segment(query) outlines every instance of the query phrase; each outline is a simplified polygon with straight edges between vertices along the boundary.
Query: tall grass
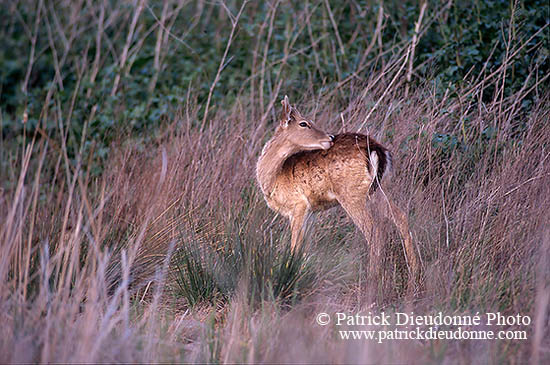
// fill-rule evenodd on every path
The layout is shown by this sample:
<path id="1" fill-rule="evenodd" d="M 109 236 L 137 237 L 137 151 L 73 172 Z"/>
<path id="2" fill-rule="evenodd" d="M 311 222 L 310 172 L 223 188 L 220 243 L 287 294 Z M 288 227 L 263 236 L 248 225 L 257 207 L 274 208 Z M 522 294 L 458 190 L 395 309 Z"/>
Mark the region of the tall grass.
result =
<path id="1" fill-rule="evenodd" d="M 414 42 L 404 41 L 366 77 L 360 80 L 344 79 L 332 90 L 319 90 L 314 82 L 302 89 L 298 107 L 329 132 L 358 131 L 371 134 L 393 150 L 396 170 L 370 202 L 380 232 L 376 238 L 383 250 L 378 279 L 368 276 L 366 243 L 340 208 L 320 214 L 300 253 L 289 251 L 289 224 L 268 209 L 255 183 L 255 164 L 262 147 L 275 128 L 276 101 L 280 98 L 282 74 L 273 79 L 262 71 L 260 85 L 249 86 L 209 110 L 207 119 L 191 87 L 176 117 L 160 121 L 159 132 L 146 139 L 123 133 L 113 138 L 108 155 L 94 153 L 85 136 L 69 133 L 72 103 L 55 102 L 57 90 L 45 95 L 43 111 L 37 125 L 54 125 L 56 132 L 38 128 L 23 134 L 23 143 L 2 151 L 0 211 L 0 362 L 159 362 L 163 361 L 216 362 L 454 362 L 458 359 L 469 362 L 544 362 L 550 352 L 548 313 L 550 293 L 549 170 L 550 113 L 547 77 L 538 78 L 537 63 L 524 85 L 510 92 L 506 83 L 515 55 L 529 44 L 510 36 L 508 56 L 499 67 L 468 76 L 460 85 L 441 85 L 438 81 L 407 84 Z M 338 340 L 334 324 L 322 327 L 315 323 L 316 313 L 383 311 L 424 313 L 467 314 L 494 312 L 529 315 L 533 320 L 526 341 L 388 341 L 384 343 Z M 379 211 L 384 208 L 383 194 L 391 195 L 407 211 L 423 267 L 423 290 L 415 299 L 405 296 L 406 272 L 399 235 Z M 80 120 L 85 126 L 103 106 L 98 100 Z M 275 67 L 257 58 L 254 68 Z M 337 37 L 333 57 L 341 57 Z M 266 19 L 264 33 L 269 31 L 271 17 Z M 75 92 L 73 105 L 84 97 Z M 332 25 L 327 6 L 327 28 Z M 77 148 L 70 152 L 69 139 Z"/>
<path id="2" fill-rule="evenodd" d="M 323 310 L 364 310 L 373 306 L 429 312 L 436 308 L 452 313 L 495 311 L 526 314 L 538 318 L 547 311 L 547 302 L 535 299 L 548 297 L 547 249 L 548 191 L 547 143 L 550 139 L 546 93 L 523 124 L 519 138 L 513 124 L 501 123 L 502 117 L 490 103 L 486 109 L 461 112 L 457 101 L 449 102 L 445 111 L 428 86 L 415 90 L 412 101 L 400 98 L 400 89 L 369 118 L 369 130 L 391 146 L 397 158 L 395 172 L 383 189 L 407 207 L 424 268 L 425 289 L 416 302 L 403 302 L 404 272 L 399 237 L 390 223 L 378 217 L 385 254 L 379 281 L 366 281 L 366 247 L 340 209 L 321 214 L 303 252 L 294 257 L 288 249 L 288 228 L 286 222 L 269 211 L 254 184 L 254 163 L 265 138 L 253 137 L 247 106 L 237 105 L 227 114 L 214 117 L 203 131 L 190 126 L 194 119 L 184 117 L 167 126 L 167 134 L 142 150 L 131 143 L 118 148 L 101 177 L 87 182 L 87 172 L 69 164 L 67 170 L 49 162 L 59 155 L 43 138 L 34 140 L 11 168 L 20 172 L 16 188 L 2 191 L 2 329 L 1 352 L 5 361 L 139 361 L 151 360 L 304 361 L 404 361 L 414 352 L 424 360 L 483 355 L 502 353 L 502 358 L 523 359 L 548 347 L 543 335 L 538 344 L 501 342 L 466 345 L 452 342 L 436 352 L 411 344 L 387 343 L 373 359 L 374 344 L 359 348 L 336 340 L 331 332 L 314 324 L 311 314 Z M 343 128 L 335 104 L 329 99 L 319 104 L 316 118 L 327 131 L 354 130 L 369 111 L 368 100 L 358 98 L 344 117 Z M 219 313 L 212 322 L 183 326 L 209 313 Z M 467 118 L 474 127 L 464 136 L 456 124 Z M 315 349 L 316 355 L 299 355 L 301 346 Z M 440 146 L 441 134 L 458 141 Z M 382 85 L 371 87 L 374 97 L 385 92 Z M 214 354 L 202 345 L 217 340 Z M 535 337 L 548 330 L 544 325 L 529 334 Z M 190 350 L 181 337 L 198 345 Z M 266 126 L 258 135 L 269 135 L 271 127 Z M 364 296 L 374 286 L 376 298 Z M 375 211 L 380 207 L 375 201 L 369 203 Z"/>

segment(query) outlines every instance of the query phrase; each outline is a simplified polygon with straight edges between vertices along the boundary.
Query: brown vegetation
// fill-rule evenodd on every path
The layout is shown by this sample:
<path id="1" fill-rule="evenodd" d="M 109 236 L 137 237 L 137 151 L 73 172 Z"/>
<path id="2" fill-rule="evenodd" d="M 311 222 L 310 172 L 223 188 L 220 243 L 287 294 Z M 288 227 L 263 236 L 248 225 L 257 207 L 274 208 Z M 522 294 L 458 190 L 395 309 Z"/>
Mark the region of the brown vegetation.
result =
<path id="1" fill-rule="evenodd" d="M 320 215 L 318 229 L 308 240 L 312 249 L 303 255 L 317 258 L 316 278 L 296 304 L 283 310 L 267 302 L 258 309 L 247 302 L 249 286 L 240 286 L 230 299 L 189 311 L 183 300 L 172 294 L 175 286 L 167 254 L 186 243 L 220 250 L 238 237 L 262 252 L 271 245 L 288 246 L 288 236 L 272 240 L 287 229 L 280 219 L 273 220 L 254 184 L 254 171 L 264 138 L 251 138 L 248 108 L 236 105 L 227 116 L 214 116 L 202 131 L 191 126 L 193 112 L 167 126 L 165 134 L 142 150 L 138 145 L 119 146 L 102 177 L 88 181 L 86 171 L 51 163 L 58 155 L 44 139 L 38 139 L 23 152 L 11 169 L 19 172 L 16 186 L 2 191 L 2 248 L 0 256 L 2 313 L 1 351 L 4 361 L 121 361 L 166 359 L 248 361 L 407 361 L 413 354 L 419 361 L 479 355 L 521 359 L 548 350 L 545 317 L 548 306 L 548 198 L 548 96 L 543 97 L 525 125 L 522 139 L 512 138 L 514 127 L 498 112 L 499 100 L 480 110 L 468 111 L 455 102 L 444 108 L 430 97 L 430 88 L 418 89 L 411 102 L 401 99 L 399 90 L 368 119 L 369 129 L 383 135 L 397 153 L 395 174 L 387 192 L 409 209 L 413 238 L 418 245 L 426 281 L 421 301 L 403 302 L 404 279 L 397 253 L 401 248 L 393 227 L 379 216 L 379 244 L 386 247 L 378 281 L 365 281 L 365 246 L 338 211 Z M 362 311 L 378 309 L 431 313 L 436 308 L 451 314 L 490 311 L 531 315 L 534 323 L 525 342 L 504 341 L 431 343 L 391 342 L 380 344 L 337 340 L 332 330 L 316 325 L 312 314 L 322 311 Z M 316 121 L 328 130 L 355 130 L 369 111 L 369 99 L 357 98 L 349 106 L 342 125 L 331 98 L 319 104 Z M 446 152 L 434 146 L 432 134 L 452 132 L 466 116 L 478 127 L 463 137 L 468 145 Z M 370 87 L 372 96 L 382 95 L 383 85 Z M 490 139 L 483 133 L 491 126 L 496 132 Z M 267 125 L 257 135 L 268 135 L 271 128 Z M 371 287 L 376 296 L 364 296 Z M 301 352 L 301 347 L 309 347 L 314 352 Z"/>
<path id="2" fill-rule="evenodd" d="M 502 39 L 481 62 L 457 48 L 447 58 L 477 63 L 475 70 L 449 84 L 416 76 L 432 62 L 417 60 L 423 42 L 437 21 L 442 43 L 460 35 L 448 33 L 451 1 L 436 9 L 422 7 L 410 41 L 406 21 L 398 24 L 381 5 L 370 29 L 354 28 L 347 39 L 328 0 L 319 9 L 326 15 L 315 24 L 315 5 L 292 12 L 293 4 L 275 2 L 264 14 L 258 1 L 230 10 L 225 3 L 193 2 L 197 15 L 187 31 L 215 25 L 216 47 L 224 52 L 210 82 L 184 85 L 187 90 L 169 91 L 181 108 L 175 118 L 167 118 L 155 93 L 132 105 L 140 90 L 157 90 L 180 54 L 170 54 L 175 42 L 187 48 L 185 34 L 178 38 L 174 24 L 187 2 L 178 1 L 157 11 L 147 1 L 135 0 L 131 6 L 124 2 L 6 2 L 11 15 L 2 30 L 15 45 L 23 31 L 30 54 L 21 80 L 10 80 L 10 110 L 2 109 L 0 125 L 12 114 L 13 129 L 0 137 L 0 362 L 266 362 L 270 363 L 521 362 L 545 363 L 550 356 L 548 313 L 550 306 L 550 171 L 549 164 L 550 118 L 548 76 L 538 71 L 546 63 L 539 38 L 547 26 L 522 34 L 512 15 Z M 361 133 L 383 142 L 394 154 L 394 169 L 367 204 L 378 229 L 373 242 L 381 251 L 376 277 L 367 274 L 369 253 L 362 237 L 341 209 L 318 213 L 317 229 L 303 241 L 306 248 L 291 252 L 288 223 L 268 209 L 255 180 L 256 162 L 275 127 L 274 105 L 285 85 L 301 98 L 295 102 L 323 130 L 340 134 Z M 317 313 L 385 313 L 469 315 L 490 312 L 531 317 L 530 326 L 506 325 L 499 329 L 527 331 L 527 340 L 390 340 L 383 342 L 340 339 L 334 321 L 323 327 L 316 323 Z M 407 274 L 399 231 L 375 204 L 383 200 L 390 195 L 406 212 L 424 276 L 423 289 L 414 300 L 406 296 Z M 228 66 L 236 39 L 255 45 L 250 73 L 228 81 L 232 96 L 215 95 L 228 70 L 238 71 L 242 63 Z M 110 117 L 131 125 L 156 114 L 166 117 L 153 120 L 161 126 L 153 131 L 143 127 L 146 139 L 109 126 Z M 238 36 L 240 16 L 266 15 L 256 37 Z M 131 68 L 145 72 L 149 54 L 154 65 L 143 84 Z M 311 49 L 311 64 L 306 74 L 298 56 Z M 366 48 L 356 48 L 362 33 L 375 30 Z M 99 118 L 107 127 L 92 136 L 90 131 Z M 51 75 L 42 71 L 44 53 L 53 66 Z M 337 83 L 315 83 L 330 73 L 337 75 Z M 151 53 L 140 52 L 152 34 L 155 40 Z M 293 75 L 312 81 L 292 89 Z M 151 24 L 142 20 L 144 13 L 162 14 Z M 302 31 L 311 40 L 307 46 L 296 42 Z M 352 1 L 350 7 L 356 20 L 364 16 Z M 505 45 L 500 58 L 493 57 L 493 50 Z M 393 44 L 382 44 L 399 30 Z M 508 77 L 521 69 L 524 78 Z M 94 40 L 78 42 L 90 33 Z M 540 59 L 531 53 L 540 48 Z"/>
<path id="3" fill-rule="evenodd" d="M 334 136 L 319 130 L 312 121 L 305 118 L 291 105 L 286 95 L 282 102 L 283 110 L 279 124 L 272 138 L 266 143 L 258 160 L 256 173 L 258 181 L 268 205 L 275 211 L 290 219 L 292 233 L 291 246 L 294 251 L 301 243 L 309 221 L 313 213 L 341 205 L 363 234 L 370 248 L 370 263 L 371 273 L 377 273 L 374 269 L 380 261 L 381 250 L 374 244 L 378 241 L 372 238 L 377 225 L 367 207 L 367 201 L 380 185 L 383 177 L 391 168 L 392 157 L 389 150 L 370 137 L 360 134 L 345 133 Z M 414 292 L 415 280 L 419 275 L 419 265 L 405 213 L 386 195 L 385 202 L 376 204 L 376 208 L 386 212 L 389 218 L 395 221 L 403 240 L 411 276 L 411 293 Z M 369 279 L 376 280 L 377 276 L 373 274 Z M 388 207 L 379 207 L 384 204 Z"/>

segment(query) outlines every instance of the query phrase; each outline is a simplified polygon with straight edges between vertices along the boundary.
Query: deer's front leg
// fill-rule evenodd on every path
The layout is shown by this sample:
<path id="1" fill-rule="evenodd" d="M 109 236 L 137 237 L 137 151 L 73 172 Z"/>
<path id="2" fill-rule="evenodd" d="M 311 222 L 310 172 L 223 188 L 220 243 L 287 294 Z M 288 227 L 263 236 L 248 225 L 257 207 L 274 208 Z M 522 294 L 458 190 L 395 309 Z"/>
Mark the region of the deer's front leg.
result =
<path id="1" fill-rule="evenodd" d="M 304 224 L 306 220 L 308 213 L 308 207 L 304 204 L 297 204 L 294 209 L 290 217 L 291 233 L 292 231 L 291 246 L 292 252 L 295 252 L 300 245 L 303 239 L 305 229 Z"/>

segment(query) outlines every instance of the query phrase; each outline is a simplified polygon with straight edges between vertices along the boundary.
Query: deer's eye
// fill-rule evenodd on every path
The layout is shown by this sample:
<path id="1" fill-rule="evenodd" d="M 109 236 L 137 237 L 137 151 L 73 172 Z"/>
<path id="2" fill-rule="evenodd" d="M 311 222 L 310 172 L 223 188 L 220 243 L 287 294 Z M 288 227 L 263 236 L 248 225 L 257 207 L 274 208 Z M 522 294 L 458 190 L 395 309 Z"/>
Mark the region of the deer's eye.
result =
<path id="1" fill-rule="evenodd" d="M 305 127 L 303 128 L 308 127 L 308 124 L 306 122 L 302 122 L 298 124 L 300 125 L 298 126 Z"/>

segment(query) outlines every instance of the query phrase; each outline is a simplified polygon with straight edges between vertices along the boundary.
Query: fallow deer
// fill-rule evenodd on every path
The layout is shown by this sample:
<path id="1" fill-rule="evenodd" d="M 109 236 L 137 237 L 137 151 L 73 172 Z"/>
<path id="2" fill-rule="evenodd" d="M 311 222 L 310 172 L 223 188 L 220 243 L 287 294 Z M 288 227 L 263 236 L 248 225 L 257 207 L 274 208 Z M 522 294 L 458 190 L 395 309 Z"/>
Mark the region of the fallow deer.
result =
<path id="1" fill-rule="evenodd" d="M 335 135 L 328 134 L 316 127 L 312 121 L 303 117 L 298 110 L 291 106 L 286 95 L 282 102 L 283 108 L 279 124 L 273 136 L 265 145 L 257 163 L 257 179 L 269 207 L 289 219 L 292 233 L 291 246 L 293 251 L 298 247 L 303 239 L 305 223 L 311 213 L 341 205 L 369 242 L 374 224 L 372 216 L 367 207 L 367 201 L 379 187 L 383 176 L 391 169 L 392 155 L 388 149 L 369 136 L 355 133 L 346 133 Z M 389 214 L 399 231 L 404 243 L 406 258 L 410 271 L 411 285 L 419 273 L 419 263 L 410 233 L 406 214 L 386 196 Z M 370 266 L 376 265 L 380 254 L 374 243 L 370 242 Z"/>

